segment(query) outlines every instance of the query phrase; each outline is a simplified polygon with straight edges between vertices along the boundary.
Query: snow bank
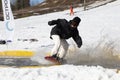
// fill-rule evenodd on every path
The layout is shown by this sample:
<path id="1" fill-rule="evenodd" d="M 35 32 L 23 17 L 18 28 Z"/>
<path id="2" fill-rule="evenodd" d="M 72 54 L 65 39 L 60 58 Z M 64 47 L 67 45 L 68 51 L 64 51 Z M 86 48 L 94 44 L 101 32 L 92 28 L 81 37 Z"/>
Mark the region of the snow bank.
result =
<path id="1" fill-rule="evenodd" d="M 57 80 L 120 80 L 120 74 L 118 74 L 114 71 L 109 69 L 106 69 L 102 67 L 98 66 L 97 67 L 91 66 L 92 67 L 85 66 L 81 66 L 67 65 L 64 65 L 60 66 L 49 67 L 35 68 L 4 68 L 0 69 L 0 80 L 9 80 L 7 79 L 12 80 L 54 80 L 52 79 Z"/>

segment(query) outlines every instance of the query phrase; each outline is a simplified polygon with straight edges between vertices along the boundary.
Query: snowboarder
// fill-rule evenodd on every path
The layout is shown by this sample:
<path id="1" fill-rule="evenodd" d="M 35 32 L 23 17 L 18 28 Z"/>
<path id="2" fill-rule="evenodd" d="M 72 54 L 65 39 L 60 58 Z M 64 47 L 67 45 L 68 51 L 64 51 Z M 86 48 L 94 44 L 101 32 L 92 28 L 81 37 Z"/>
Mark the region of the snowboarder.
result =
<path id="1" fill-rule="evenodd" d="M 48 22 L 48 25 L 53 26 L 51 25 L 56 25 L 52 28 L 51 32 L 51 36 L 50 37 L 54 42 L 55 44 L 51 52 L 50 56 L 45 56 L 47 57 L 51 57 L 59 61 L 62 61 L 66 55 L 68 48 L 69 44 L 67 43 L 66 39 L 68 39 L 72 37 L 73 39 L 76 43 L 79 48 L 80 48 L 82 44 L 82 40 L 80 36 L 79 35 L 78 29 L 77 28 L 79 24 L 81 21 L 82 20 L 78 17 L 74 17 L 76 18 L 73 18 L 73 20 L 68 21 L 65 19 L 61 19 L 53 20 Z"/>

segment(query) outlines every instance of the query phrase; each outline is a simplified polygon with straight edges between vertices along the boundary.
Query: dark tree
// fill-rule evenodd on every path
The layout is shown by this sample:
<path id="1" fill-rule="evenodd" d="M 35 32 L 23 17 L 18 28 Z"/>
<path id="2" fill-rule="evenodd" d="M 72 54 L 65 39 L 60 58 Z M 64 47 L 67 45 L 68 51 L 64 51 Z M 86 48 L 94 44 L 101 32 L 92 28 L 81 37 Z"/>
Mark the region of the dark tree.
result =
<path id="1" fill-rule="evenodd" d="M 15 9 L 19 10 L 30 6 L 30 5 L 29 1 L 31 0 L 17 0 L 15 4 Z"/>
<path id="2" fill-rule="evenodd" d="M 1 0 L 0 1 L 0 12 L 2 12 L 2 4 Z"/>

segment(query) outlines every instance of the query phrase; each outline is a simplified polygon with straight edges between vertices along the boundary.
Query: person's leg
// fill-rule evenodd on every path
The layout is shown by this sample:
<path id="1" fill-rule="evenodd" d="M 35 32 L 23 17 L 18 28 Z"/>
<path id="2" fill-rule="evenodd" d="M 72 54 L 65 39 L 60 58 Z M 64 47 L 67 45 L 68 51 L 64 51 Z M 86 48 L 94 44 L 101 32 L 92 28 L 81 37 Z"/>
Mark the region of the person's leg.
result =
<path id="1" fill-rule="evenodd" d="M 54 42 L 54 46 L 51 52 L 51 56 L 56 55 L 57 55 L 58 52 L 60 48 L 61 42 L 61 40 L 59 36 L 57 35 L 53 35 L 51 36 Z"/>
<path id="2" fill-rule="evenodd" d="M 59 52 L 59 58 L 63 58 L 62 59 L 66 56 L 68 49 L 69 45 L 65 39 L 61 39 L 61 44 Z"/>

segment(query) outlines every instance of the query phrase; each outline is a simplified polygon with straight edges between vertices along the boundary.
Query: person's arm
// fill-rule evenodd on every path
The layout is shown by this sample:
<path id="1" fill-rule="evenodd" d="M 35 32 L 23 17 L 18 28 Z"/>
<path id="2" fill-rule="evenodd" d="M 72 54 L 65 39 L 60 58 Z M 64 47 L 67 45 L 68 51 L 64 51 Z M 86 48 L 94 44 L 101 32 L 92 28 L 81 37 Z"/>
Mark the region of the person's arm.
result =
<path id="1" fill-rule="evenodd" d="M 58 20 L 53 20 L 48 22 L 48 25 L 51 25 L 49 26 L 53 25 L 58 24 L 58 23 L 60 19 L 56 19 Z"/>
<path id="2" fill-rule="evenodd" d="M 78 30 L 75 35 L 74 33 L 74 36 L 72 37 L 73 39 L 76 43 L 79 49 L 82 45 L 82 39 L 79 35 Z"/>

